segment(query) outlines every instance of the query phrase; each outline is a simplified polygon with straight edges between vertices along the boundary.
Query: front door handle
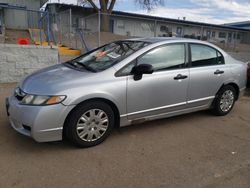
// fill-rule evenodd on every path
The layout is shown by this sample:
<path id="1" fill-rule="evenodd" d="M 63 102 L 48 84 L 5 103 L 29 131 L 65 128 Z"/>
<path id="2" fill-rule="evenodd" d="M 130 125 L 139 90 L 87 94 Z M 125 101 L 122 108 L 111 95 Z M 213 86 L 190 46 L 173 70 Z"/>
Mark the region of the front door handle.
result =
<path id="1" fill-rule="evenodd" d="M 188 76 L 180 74 L 178 74 L 175 78 L 174 76 L 174 80 L 186 79 Z"/>
<path id="2" fill-rule="evenodd" d="M 217 70 L 213 73 L 216 75 L 223 74 L 225 72 L 221 70 Z"/>

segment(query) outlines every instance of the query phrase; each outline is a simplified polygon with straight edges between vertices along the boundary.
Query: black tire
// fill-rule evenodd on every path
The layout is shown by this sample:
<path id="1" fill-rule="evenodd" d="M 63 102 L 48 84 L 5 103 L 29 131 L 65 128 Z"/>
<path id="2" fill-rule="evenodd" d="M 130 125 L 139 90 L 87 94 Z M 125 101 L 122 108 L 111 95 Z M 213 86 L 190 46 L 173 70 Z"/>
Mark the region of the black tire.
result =
<path id="1" fill-rule="evenodd" d="M 225 85 L 227 86 L 224 86 L 220 89 L 215 98 L 213 102 L 213 106 L 212 111 L 215 115 L 219 116 L 223 116 L 228 114 L 232 109 L 236 100 L 236 91 L 234 87 L 229 85 Z M 233 95 L 233 102 L 231 106 L 228 110 L 222 110 L 221 106 L 220 102 L 221 104 L 222 97 L 225 92 L 228 92 L 226 91 L 231 91 Z"/>
<path id="2" fill-rule="evenodd" d="M 103 142 L 110 134 L 114 126 L 115 120 L 114 113 L 112 109 L 109 105 L 104 102 L 100 101 L 91 101 L 79 105 L 71 112 L 65 123 L 64 128 L 64 135 L 70 142 L 79 147 L 89 147 L 97 145 Z M 81 117 L 90 110 L 99 110 L 104 112 L 108 120 L 107 127 L 106 131 L 104 132 L 100 138 L 94 138 L 94 136 L 92 136 L 92 138 L 97 140 L 90 141 L 86 141 L 87 138 L 80 138 L 79 134 L 79 130 L 77 130 L 77 125 L 79 122 Z M 88 130 L 86 131 L 91 132 L 93 128 L 89 128 L 92 124 L 90 125 L 86 125 L 83 131 Z M 96 127 L 94 128 L 98 128 L 98 125 L 92 122 Z M 84 124 L 86 124 L 85 121 Z"/>

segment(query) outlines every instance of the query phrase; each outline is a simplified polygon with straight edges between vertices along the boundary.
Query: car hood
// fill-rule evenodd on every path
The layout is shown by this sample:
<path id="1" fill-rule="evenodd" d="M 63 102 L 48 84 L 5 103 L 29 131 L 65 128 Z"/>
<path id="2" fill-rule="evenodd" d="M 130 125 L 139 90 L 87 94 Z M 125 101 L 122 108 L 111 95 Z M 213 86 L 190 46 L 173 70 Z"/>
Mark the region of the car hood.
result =
<path id="1" fill-rule="evenodd" d="M 66 66 L 62 64 L 58 64 L 47 68 L 42 69 L 26 77 L 20 84 L 20 88 L 25 92 L 30 94 L 47 95 L 52 95 L 65 93 L 62 91 L 69 90 L 77 86 L 82 85 L 85 83 L 90 82 L 92 77 L 97 76 L 95 75 L 99 73 L 93 73 L 86 70 L 80 71 L 67 67 Z"/>

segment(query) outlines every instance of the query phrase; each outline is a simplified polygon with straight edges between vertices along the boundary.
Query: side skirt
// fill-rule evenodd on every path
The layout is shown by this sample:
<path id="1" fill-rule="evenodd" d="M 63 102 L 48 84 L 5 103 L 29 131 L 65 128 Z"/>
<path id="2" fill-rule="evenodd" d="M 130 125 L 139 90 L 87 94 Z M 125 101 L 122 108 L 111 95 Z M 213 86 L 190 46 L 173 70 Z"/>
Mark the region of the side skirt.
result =
<path id="1" fill-rule="evenodd" d="M 208 104 L 200 106 L 180 110 L 174 111 L 169 112 L 155 115 L 150 116 L 146 116 L 142 118 L 132 120 L 128 120 L 126 116 L 122 116 L 120 119 L 120 127 L 127 126 L 132 124 L 136 124 L 141 123 L 146 121 L 150 121 L 153 120 L 166 118 L 175 116 L 185 114 L 194 112 L 209 109 L 211 104 L 207 105 Z"/>

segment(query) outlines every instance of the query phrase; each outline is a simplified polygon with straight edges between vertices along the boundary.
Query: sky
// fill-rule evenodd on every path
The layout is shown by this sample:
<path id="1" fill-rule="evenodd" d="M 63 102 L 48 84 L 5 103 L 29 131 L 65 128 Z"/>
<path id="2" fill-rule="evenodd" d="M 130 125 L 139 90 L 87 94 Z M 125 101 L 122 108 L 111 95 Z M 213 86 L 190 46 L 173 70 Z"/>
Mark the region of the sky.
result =
<path id="1" fill-rule="evenodd" d="M 155 8 L 149 12 L 145 10 L 138 4 L 137 4 L 135 0 L 117 0 L 114 10 L 136 13 L 140 14 L 144 14 L 162 17 L 178 19 L 178 18 L 183 19 L 184 16 L 188 21 L 193 21 L 210 23 L 215 24 L 220 24 L 236 22 L 245 21 L 250 21 L 250 0 L 164 0 L 164 4 Z M 77 0 L 50 0 L 50 2 L 58 2 L 72 4 L 77 4 Z"/>

